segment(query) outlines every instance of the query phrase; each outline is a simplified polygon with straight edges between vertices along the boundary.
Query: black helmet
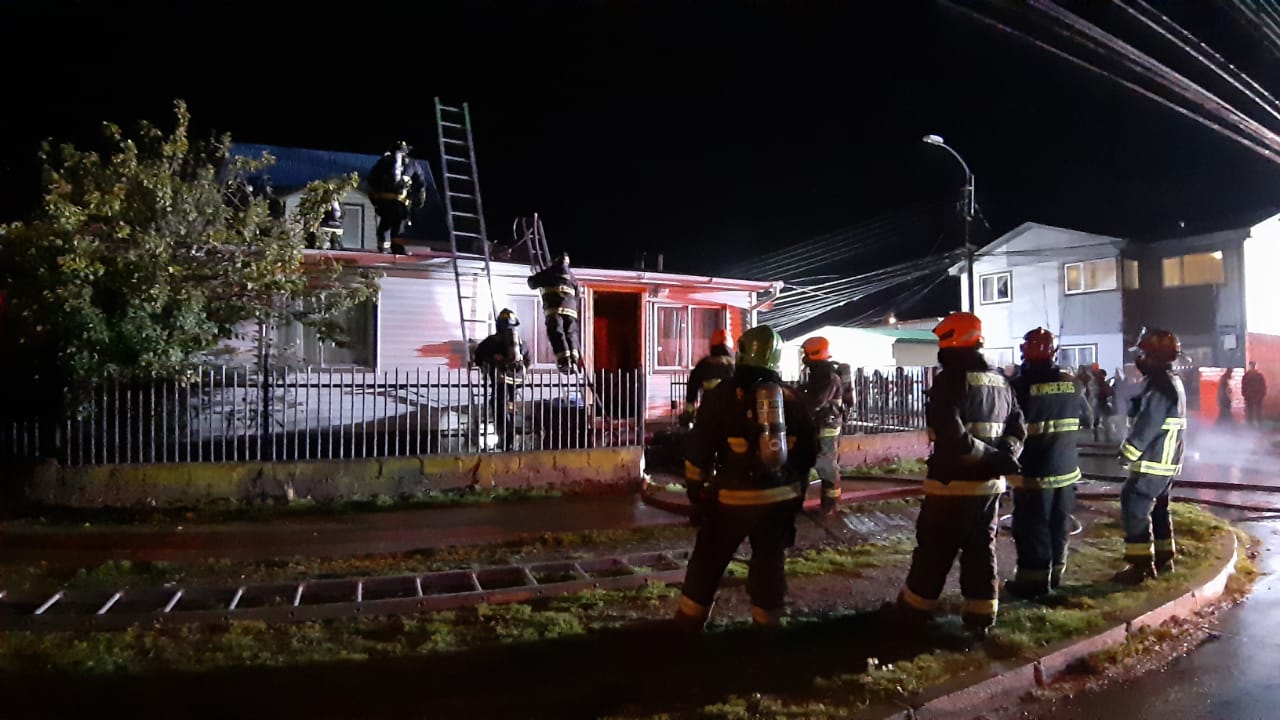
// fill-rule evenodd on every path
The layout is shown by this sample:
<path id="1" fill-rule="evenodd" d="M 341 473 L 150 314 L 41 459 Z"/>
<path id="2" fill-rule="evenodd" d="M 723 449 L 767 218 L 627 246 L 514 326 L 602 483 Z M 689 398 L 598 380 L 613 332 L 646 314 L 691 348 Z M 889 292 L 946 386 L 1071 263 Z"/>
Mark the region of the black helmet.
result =
<path id="1" fill-rule="evenodd" d="M 405 141 L 401 140 L 394 143 L 390 146 L 387 152 L 393 154 L 398 153 L 410 154 L 413 148 Z"/>

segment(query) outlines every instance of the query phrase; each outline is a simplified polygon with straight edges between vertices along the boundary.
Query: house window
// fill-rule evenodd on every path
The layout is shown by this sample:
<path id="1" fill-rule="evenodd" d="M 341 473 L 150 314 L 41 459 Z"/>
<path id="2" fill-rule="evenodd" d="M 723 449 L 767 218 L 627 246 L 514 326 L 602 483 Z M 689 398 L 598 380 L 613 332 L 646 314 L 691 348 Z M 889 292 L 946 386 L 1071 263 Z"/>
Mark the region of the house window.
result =
<path id="1" fill-rule="evenodd" d="M 987 304 L 1007 302 L 1011 301 L 1011 273 L 1009 271 L 980 276 L 980 303 Z"/>
<path id="2" fill-rule="evenodd" d="M 1225 283 L 1222 251 L 1213 252 L 1190 254 L 1162 259 L 1162 283 L 1164 287 L 1174 287 L 1204 285 L 1219 285 Z"/>
<path id="3" fill-rule="evenodd" d="M 1140 268 L 1138 260 L 1128 259 L 1123 259 L 1123 288 L 1133 290 L 1140 289 Z"/>
<path id="4" fill-rule="evenodd" d="M 343 224 L 341 239 L 343 246 L 348 249 L 377 249 L 375 248 L 366 248 L 364 242 L 364 213 L 365 209 L 362 205 L 353 203 L 342 203 L 343 216 L 342 220 Z"/>
<path id="5" fill-rule="evenodd" d="M 724 308 L 659 306 L 656 310 L 657 318 L 656 326 L 657 334 L 655 365 L 661 368 L 687 368 L 709 352 L 711 336 L 715 330 L 727 328 Z"/>
<path id="6" fill-rule="evenodd" d="M 689 356 L 691 360 L 695 361 L 708 353 L 710 349 L 711 335 L 717 330 L 725 329 L 725 311 L 720 308 L 706 308 L 694 307 L 689 309 L 690 315 L 690 324 L 691 352 Z"/>
<path id="7" fill-rule="evenodd" d="M 1076 371 L 1081 367 L 1091 367 L 1093 363 L 1097 362 L 1097 344 L 1087 345 L 1069 345 L 1060 347 L 1057 356 L 1057 362 L 1059 366 L 1072 372 Z"/>
<path id="8" fill-rule="evenodd" d="M 1115 259 L 1101 259 L 1064 264 L 1065 286 L 1065 294 L 1075 294 L 1100 291 L 1115 290 L 1117 286 L 1117 267 Z"/>
<path id="9" fill-rule="evenodd" d="M 1003 368 L 1014 364 L 1013 348 L 983 348 L 982 353 L 987 362 L 992 368 L 997 369 Z"/>
<path id="10" fill-rule="evenodd" d="M 315 328 L 295 323 L 283 327 L 280 336 L 295 356 L 307 364 L 322 367 L 347 367 L 370 368 L 374 366 L 376 311 L 374 303 L 364 302 L 349 309 L 337 319 L 347 337 L 341 345 L 331 342 L 321 342 Z"/>
<path id="11" fill-rule="evenodd" d="M 683 368 L 688 366 L 689 323 L 689 307 L 657 307 L 657 321 L 656 366 L 668 368 Z"/>
<path id="12" fill-rule="evenodd" d="M 529 357 L 530 365 L 554 365 L 556 360 L 545 331 L 540 299 L 531 297 L 511 298 L 511 307 L 517 314 L 520 324 L 517 328 L 517 333 Z"/>

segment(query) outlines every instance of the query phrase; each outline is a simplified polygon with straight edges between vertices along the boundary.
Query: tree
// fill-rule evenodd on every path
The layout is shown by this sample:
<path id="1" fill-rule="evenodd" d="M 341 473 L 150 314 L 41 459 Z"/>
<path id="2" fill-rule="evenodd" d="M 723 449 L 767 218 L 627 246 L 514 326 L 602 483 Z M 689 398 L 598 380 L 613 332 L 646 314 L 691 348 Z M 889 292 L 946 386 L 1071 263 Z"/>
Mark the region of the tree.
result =
<path id="1" fill-rule="evenodd" d="M 4 328 L 0 333 L 0 361 L 9 372 L 5 381 L 26 386 L 44 411 L 73 412 L 82 407 L 94 384 L 110 377 L 130 381 L 189 377 L 219 343 L 232 338 L 247 325 L 271 328 L 287 319 L 315 327 L 322 340 L 344 342 L 343 329 L 334 318 L 377 293 L 371 274 L 346 270 L 329 256 L 303 255 L 308 231 L 315 227 L 331 193 L 356 186 L 356 176 L 310 185 L 297 213 L 283 218 L 262 195 L 235 196 L 224 177 L 238 178 L 271 166 L 272 157 L 228 160 L 229 136 L 194 145 L 188 138 L 190 116 L 183 101 L 177 101 L 175 128 L 168 134 L 146 122 L 132 140 L 113 124 L 104 125 L 109 151 L 101 155 L 66 145 L 42 150 L 45 190 L 41 208 L 31 220 L 0 227 L 0 290 L 4 298 Z"/>

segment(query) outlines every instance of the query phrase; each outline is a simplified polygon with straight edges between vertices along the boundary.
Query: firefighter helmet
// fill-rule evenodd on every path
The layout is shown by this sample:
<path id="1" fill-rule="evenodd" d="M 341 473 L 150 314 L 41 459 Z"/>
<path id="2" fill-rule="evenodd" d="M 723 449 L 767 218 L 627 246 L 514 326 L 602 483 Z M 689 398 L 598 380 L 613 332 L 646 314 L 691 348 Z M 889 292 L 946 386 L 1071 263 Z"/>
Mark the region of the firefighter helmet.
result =
<path id="1" fill-rule="evenodd" d="M 402 153 L 407 155 L 411 153 L 412 148 L 406 141 L 400 140 L 391 144 L 387 152 L 391 154 Z"/>
<path id="2" fill-rule="evenodd" d="M 939 338 L 939 349 L 958 348 L 979 348 L 983 342 L 981 319 L 969 312 L 952 312 L 933 329 L 933 333 Z"/>
<path id="3" fill-rule="evenodd" d="M 515 311 L 505 307 L 497 316 L 497 325 L 499 329 L 511 327 L 516 327 L 520 325 L 519 319 Z"/>
<path id="4" fill-rule="evenodd" d="M 825 337 L 815 336 L 805 340 L 802 345 L 805 361 L 810 362 L 815 362 L 830 360 L 830 343 Z"/>
<path id="5" fill-rule="evenodd" d="M 1180 341 L 1175 334 L 1167 330 L 1158 329 L 1144 330 L 1135 348 L 1141 357 L 1164 363 L 1173 363 L 1181 353 Z"/>
<path id="6" fill-rule="evenodd" d="M 731 342 L 726 330 L 722 329 L 717 329 L 712 334 L 710 340 L 710 345 L 713 347 L 722 345 L 727 347 L 731 347 Z"/>
<path id="7" fill-rule="evenodd" d="M 738 340 L 739 349 L 737 353 L 736 364 L 743 366 L 748 366 L 771 370 L 777 370 L 781 359 L 782 337 L 768 325 L 761 325 L 746 331 Z"/>
<path id="8" fill-rule="evenodd" d="M 1020 348 L 1024 361 L 1052 361 L 1057 351 L 1057 342 L 1052 333 L 1043 327 L 1037 327 L 1024 335 L 1023 342 Z"/>

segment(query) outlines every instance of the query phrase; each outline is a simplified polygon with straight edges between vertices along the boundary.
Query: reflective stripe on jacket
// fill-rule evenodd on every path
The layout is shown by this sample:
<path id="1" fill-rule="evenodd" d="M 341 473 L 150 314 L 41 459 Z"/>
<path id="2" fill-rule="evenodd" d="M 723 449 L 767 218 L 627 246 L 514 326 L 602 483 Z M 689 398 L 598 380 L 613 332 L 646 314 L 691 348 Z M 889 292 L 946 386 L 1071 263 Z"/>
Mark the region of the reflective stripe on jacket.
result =
<path id="1" fill-rule="evenodd" d="M 1092 426 L 1092 412 L 1083 388 L 1071 374 L 1049 364 L 1023 364 L 1021 373 L 1011 383 L 1027 424 L 1027 437 L 1020 460 L 1023 474 L 1009 478 L 1014 488 L 1047 489 L 1063 487 L 1080 479 L 1076 431 Z"/>
<path id="2" fill-rule="evenodd" d="M 1181 379 L 1170 370 L 1149 376 L 1138 399 L 1138 408 L 1127 439 L 1120 447 L 1121 455 L 1132 463 L 1131 470 L 1138 473 L 1173 478 L 1181 473 L 1185 431 L 1187 427 L 1185 391 Z"/>

